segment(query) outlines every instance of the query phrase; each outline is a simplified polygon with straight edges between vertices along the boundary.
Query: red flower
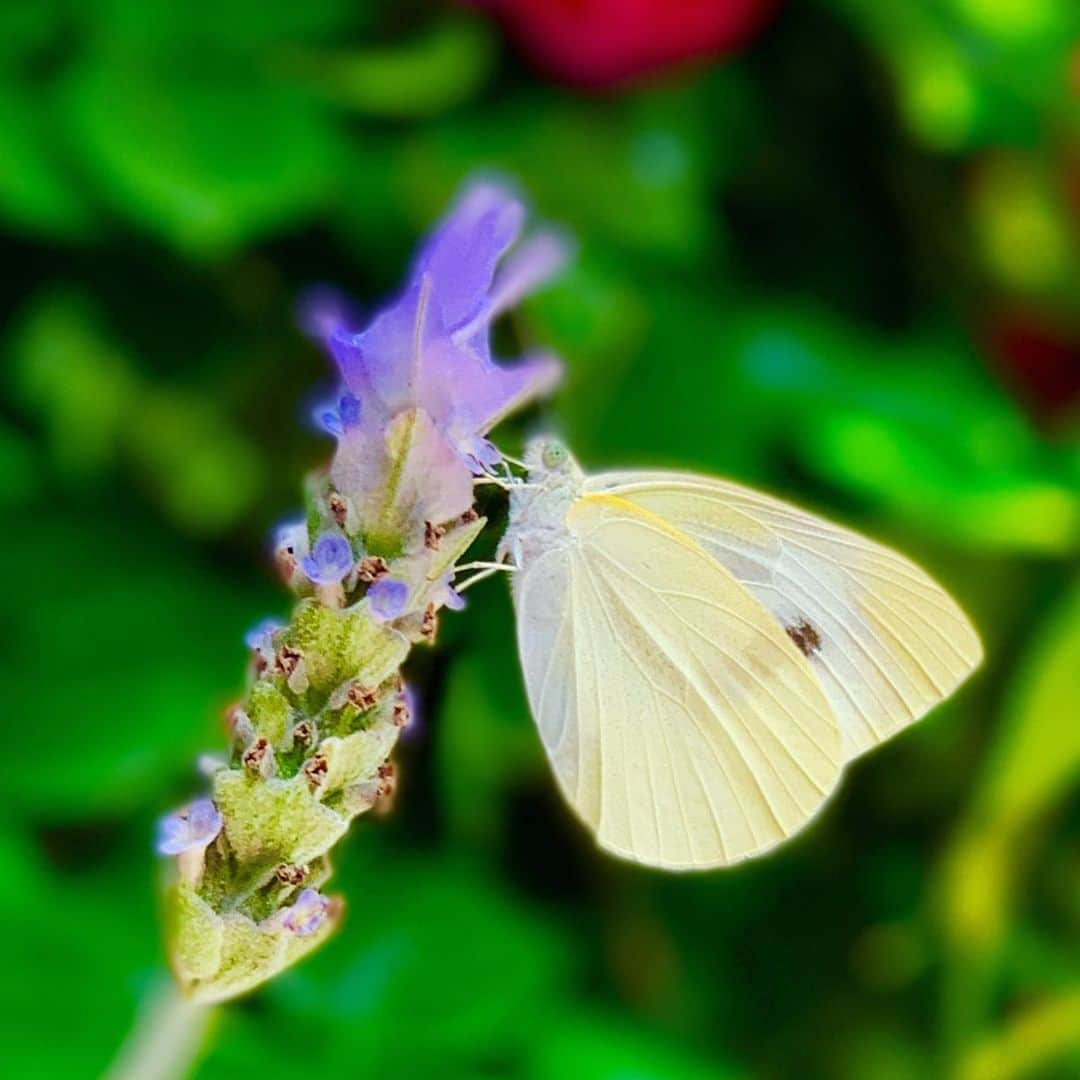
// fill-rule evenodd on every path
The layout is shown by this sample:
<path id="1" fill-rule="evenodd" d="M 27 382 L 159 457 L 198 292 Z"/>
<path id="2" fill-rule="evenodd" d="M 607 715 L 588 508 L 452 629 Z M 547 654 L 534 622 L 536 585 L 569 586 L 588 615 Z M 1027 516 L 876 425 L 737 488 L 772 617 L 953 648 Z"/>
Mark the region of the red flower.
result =
<path id="1" fill-rule="evenodd" d="M 1067 415 L 1080 404 L 1080 328 L 1057 325 L 1051 319 L 1019 314 L 1011 314 L 998 320 L 992 328 L 992 350 L 1004 378 L 1024 404 L 1040 419 L 1052 422 Z"/>
<path id="2" fill-rule="evenodd" d="M 492 11 L 536 64 L 556 78 L 582 86 L 601 87 L 626 80 L 689 58 L 733 50 L 745 42 L 777 4 L 775 0 L 479 0 L 480 5 Z"/>

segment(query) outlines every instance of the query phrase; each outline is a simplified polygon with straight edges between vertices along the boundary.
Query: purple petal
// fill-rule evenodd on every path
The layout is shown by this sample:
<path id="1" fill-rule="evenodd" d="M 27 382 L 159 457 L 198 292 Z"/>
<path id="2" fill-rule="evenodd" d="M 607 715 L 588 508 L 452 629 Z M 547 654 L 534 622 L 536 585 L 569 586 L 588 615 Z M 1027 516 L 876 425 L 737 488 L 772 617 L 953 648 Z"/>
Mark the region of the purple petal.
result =
<path id="1" fill-rule="evenodd" d="M 339 413 L 333 405 L 323 403 L 315 407 L 312 413 L 312 419 L 318 429 L 336 438 L 340 438 L 344 433 L 344 428 Z"/>
<path id="2" fill-rule="evenodd" d="M 562 364 L 551 354 L 540 354 L 519 362 L 511 367 L 488 365 L 482 376 L 469 369 L 469 365 L 459 359 L 444 364 L 445 378 L 455 380 L 457 399 L 444 424 L 452 443 L 464 449 L 473 444 L 473 436 L 485 434 L 506 416 L 532 400 L 550 393 L 562 378 Z M 459 358 L 461 350 L 453 350 Z"/>
<path id="3" fill-rule="evenodd" d="M 344 392 L 339 399 L 338 413 L 343 431 L 359 425 L 362 413 L 360 400 L 350 392 Z"/>
<path id="4" fill-rule="evenodd" d="M 308 936 L 316 932 L 323 924 L 327 918 L 329 907 L 329 900 L 315 889 L 306 888 L 301 893 L 293 905 L 287 909 L 281 921 L 284 928 L 297 936 Z"/>
<path id="5" fill-rule="evenodd" d="M 418 282 L 389 307 L 383 310 L 363 333 L 354 335 L 337 333 L 327 342 L 346 385 L 359 401 L 366 426 L 372 430 L 398 412 L 415 404 L 414 381 L 418 347 L 424 344 L 417 326 L 420 319 L 424 320 L 423 334 L 430 334 L 435 324 L 427 321 L 432 312 L 429 298 L 430 288 Z"/>
<path id="6" fill-rule="evenodd" d="M 489 183 L 476 183 L 467 187 L 439 226 L 417 262 L 413 277 L 414 282 L 423 273 L 430 273 L 440 313 L 447 327 L 453 328 L 464 324 L 484 306 L 498 261 L 520 232 L 526 215 L 523 205 L 504 187 Z"/>
<path id="7" fill-rule="evenodd" d="M 423 410 L 413 413 L 402 413 L 387 425 L 384 432 L 357 431 L 347 436 L 340 445 L 331 470 L 331 477 L 335 487 L 349 498 L 361 520 L 390 522 L 399 535 L 407 535 L 416 529 L 422 530 L 425 521 L 440 523 L 457 518 L 473 504 L 472 473 L 457 451 Z M 393 467 L 397 478 L 392 487 L 387 484 Z"/>
<path id="8" fill-rule="evenodd" d="M 413 523 L 422 525 L 423 521 L 444 522 L 458 517 L 472 505 L 474 498 L 471 470 L 445 433 L 437 428 L 426 412 L 418 411 L 412 430 L 411 441 L 400 468 L 399 501 Z M 403 428 L 406 417 L 402 417 L 396 422 Z M 390 436 L 393 441 L 394 428 L 390 428 Z"/>
<path id="9" fill-rule="evenodd" d="M 563 233 L 550 230 L 537 233 L 529 237 L 506 258 L 495 279 L 488 302 L 487 315 L 489 320 L 511 307 L 562 269 L 570 259 L 573 251 L 572 241 Z"/>
<path id="10" fill-rule="evenodd" d="M 388 577 L 383 577 L 374 582 L 370 587 L 367 593 L 371 615 L 379 622 L 391 621 L 403 614 L 409 594 L 409 588 L 404 582 Z"/>
<path id="11" fill-rule="evenodd" d="M 354 305 L 342 290 L 327 284 L 318 284 L 309 287 L 302 292 L 297 303 L 297 324 L 303 333 L 319 343 L 325 343 L 329 337 L 339 330 L 346 331 L 354 330 L 360 319 Z"/>
<path id="12" fill-rule="evenodd" d="M 200 799 L 184 809 L 167 816 L 159 822 L 156 849 L 161 855 L 178 855 L 188 851 L 205 849 L 217 836 L 222 829 L 222 817 L 211 799 Z"/>
<path id="13" fill-rule="evenodd" d="M 318 537 L 311 554 L 303 557 L 301 561 L 304 572 L 313 583 L 320 585 L 332 585 L 340 582 L 354 565 L 354 560 L 351 548 L 346 538 L 337 533 L 328 533 Z"/>

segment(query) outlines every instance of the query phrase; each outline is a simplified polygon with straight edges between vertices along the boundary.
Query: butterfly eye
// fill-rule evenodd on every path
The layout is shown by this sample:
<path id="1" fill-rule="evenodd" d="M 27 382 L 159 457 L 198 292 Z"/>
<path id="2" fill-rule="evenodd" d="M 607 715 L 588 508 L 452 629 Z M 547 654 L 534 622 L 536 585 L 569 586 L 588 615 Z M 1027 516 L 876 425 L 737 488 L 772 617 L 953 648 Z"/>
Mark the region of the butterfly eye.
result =
<path id="1" fill-rule="evenodd" d="M 549 442 L 544 447 L 542 453 L 542 462 L 545 468 L 549 470 L 555 470 L 560 468 L 565 464 L 568 459 L 568 451 L 561 443 L 555 442 Z"/>

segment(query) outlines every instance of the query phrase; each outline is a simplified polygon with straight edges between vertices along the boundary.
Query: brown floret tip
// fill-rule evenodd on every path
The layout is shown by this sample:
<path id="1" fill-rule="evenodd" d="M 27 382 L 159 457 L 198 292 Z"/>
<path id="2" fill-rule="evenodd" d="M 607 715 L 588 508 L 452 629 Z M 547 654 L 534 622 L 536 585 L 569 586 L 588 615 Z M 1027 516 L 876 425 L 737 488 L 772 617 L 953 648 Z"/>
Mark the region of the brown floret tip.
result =
<path id="1" fill-rule="evenodd" d="M 283 884 L 295 886 L 301 884 L 309 876 L 310 870 L 308 866 L 303 864 L 293 865 L 282 863 L 275 868 L 274 874 L 277 880 Z"/>
<path id="2" fill-rule="evenodd" d="M 260 737 L 246 749 L 242 757 L 242 763 L 249 772 L 258 775 L 262 773 L 270 752 L 269 742 L 266 738 Z"/>
<path id="3" fill-rule="evenodd" d="M 362 686 L 360 683 L 354 683 L 350 686 L 347 696 L 349 702 L 362 712 L 369 710 L 379 701 L 379 690 Z"/>
<path id="4" fill-rule="evenodd" d="M 275 658 L 276 669 L 287 677 L 292 676 L 303 656 L 300 651 L 290 646 L 284 645 L 278 651 Z"/>
<path id="5" fill-rule="evenodd" d="M 380 556 L 366 556 L 359 561 L 357 568 L 357 578 L 360 583 L 370 584 L 389 573 L 390 569 L 386 560 Z"/>
<path id="6" fill-rule="evenodd" d="M 306 762 L 303 771 L 313 791 L 323 784 L 328 773 L 328 761 L 324 754 L 318 753 Z"/>
<path id="7" fill-rule="evenodd" d="M 434 524 L 425 520 L 424 544 L 426 549 L 434 551 L 438 550 L 442 539 L 446 532 L 445 527 Z"/>
<path id="8" fill-rule="evenodd" d="M 336 523 L 339 527 L 344 528 L 346 522 L 348 509 L 348 504 L 344 497 L 338 492 L 332 492 L 328 499 L 328 506 L 333 517 Z"/>

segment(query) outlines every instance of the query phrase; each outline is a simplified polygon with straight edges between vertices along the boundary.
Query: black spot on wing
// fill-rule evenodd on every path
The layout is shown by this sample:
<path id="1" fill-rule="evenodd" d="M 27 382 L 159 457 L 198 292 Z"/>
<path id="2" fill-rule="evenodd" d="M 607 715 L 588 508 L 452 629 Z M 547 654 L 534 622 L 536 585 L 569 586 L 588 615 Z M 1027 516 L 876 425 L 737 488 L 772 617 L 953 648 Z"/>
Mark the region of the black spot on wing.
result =
<path id="1" fill-rule="evenodd" d="M 803 617 L 797 624 L 785 627 L 787 634 L 804 655 L 808 658 L 820 651 L 822 641 L 820 633 L 815 626 Z"/>

